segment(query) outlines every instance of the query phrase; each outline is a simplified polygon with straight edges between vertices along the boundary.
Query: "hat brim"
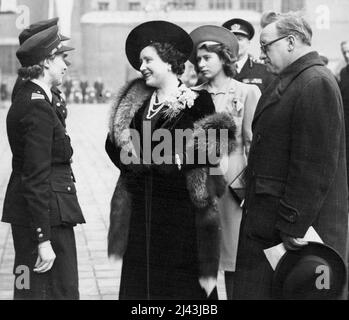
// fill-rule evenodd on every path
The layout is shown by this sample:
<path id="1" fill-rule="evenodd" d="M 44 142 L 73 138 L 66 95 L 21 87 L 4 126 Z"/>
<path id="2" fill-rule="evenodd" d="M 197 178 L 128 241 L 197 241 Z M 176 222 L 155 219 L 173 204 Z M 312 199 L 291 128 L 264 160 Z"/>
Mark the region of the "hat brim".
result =
<path id="1" fill-rule="evenodd" d="M 185 55 L 186 59 L 188 59 L 191 53 L 193 46 L 192 41 L 187 32 L 175 24 L 165 21 L 158 20 L 154 21 L 149 21 L 138 26 L 131 31 L 127 38 L 125 48 L 127 58 L 134 69 L 139 70 L 140 66 L 140 54 L 143 49 L 155 42 L 172 44 L 175 48 Z"/>
<path id="2" fill-rule="evenodd" d="M 60 35 L 60 40 L 62 41 L 66 41 L 70 40 L 70 38 L 65 36 L 61 34 Z"/>
<path id="3" fill-rule="evenodd" d="M 63 46 L 65 45 L 62 46 L 59 48 L 58 49 L 54 54 L 59 54 L 69 51 L 75 50 L 75 48 L 67 46 Z"/>
<path id="4" fill-rule="evenodd" d="M 255 34 L 255 30 L 252 24 L 244 19 L 235 18 L 225 22 L 222 26 L 227 29 L 231 32 L 235 34 L 244 34 L 240 32 L 242 31 L 241 30 L 233 31 L 231 30 L 231 26 L 235 24 L 238 24 L 243 25 L 247 28 L 248 32 L 247 31 L 245 35 L 249 38 L 247 39 L 251 40 L 254 36 Z"/>
<path id="5" fill-rule="evenodd" d="M 211 25 L 206 25 L 197 28 L 190 33 L 190 38 L 191 36 L 193 42 L 194 48 L 193 52 L 189 59 L 191 63 L 195 64 L 196 60 L 196 52 L 198 45 L 204 42 L 211 41 L 223 44 L 229 48 L 234 57 L 238 57 L 239 46 L 238 41 L 235 35 L 225 28 L 219 26 Z"/>
<path id="6" fill-rule="evenodd" d="M 327 261 L 331 268 L 334 279 L 331 280 L 331 288 L 326 291 L 326 299 L 335 299 L 340 297 L 343 292 L 347 277 L 347 272 L 345 264 L 343 260 L 336 250 L 327 245 L 315 242 L 309 242 L 308 244 L 299 250 L 294 251 L 288 250 L 280 260 L 275 270 L 272 282 L 272 297 L 275 299 L 285 299 L 283 283 L 289 273 L 295 266 L 299 260 L 307 256 L 311 255 L 320 257 Z"/>

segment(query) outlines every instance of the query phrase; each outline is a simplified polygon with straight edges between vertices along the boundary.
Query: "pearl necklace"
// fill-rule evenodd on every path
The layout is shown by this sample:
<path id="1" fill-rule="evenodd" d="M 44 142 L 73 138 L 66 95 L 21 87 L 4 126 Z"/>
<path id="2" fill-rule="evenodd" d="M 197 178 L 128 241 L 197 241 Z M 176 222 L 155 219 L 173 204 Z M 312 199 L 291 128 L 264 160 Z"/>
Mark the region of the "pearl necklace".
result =
<path id="1" fill-rule="evenodd" d="M 165 106 L 164 103 L 160 103 L 160 104 L 155 102 L 156 98 L 156 92 L 154 92 L 151 98 L 150 103 L 150 104 L 146 118 L 149 120 L 151 119 L 160 112 L 161 109 Z"/>

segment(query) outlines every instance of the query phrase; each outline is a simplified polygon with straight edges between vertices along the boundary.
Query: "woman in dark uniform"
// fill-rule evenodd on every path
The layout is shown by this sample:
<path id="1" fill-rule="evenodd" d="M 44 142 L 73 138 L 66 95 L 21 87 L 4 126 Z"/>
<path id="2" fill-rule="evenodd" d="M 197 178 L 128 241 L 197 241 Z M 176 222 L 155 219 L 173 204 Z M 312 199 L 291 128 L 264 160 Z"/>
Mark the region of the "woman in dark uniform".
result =
<path id="1" fill-rule="evenodd" d="M 53 103 L 51 88 L 60 84 L 67 68 L 64 58 L 65 52 L 73 49 L 62 45 L 56 24 L 28 38 L 17 51 L 17 56 L 22 66 L 18 75 L 27 80 L 15 96 L 7 117 L 7 133 L 13 157 L 12 164 L 13 169 L 5 197 L 2 221 L 11 223 L 15 252 L 14 272 L 16 276 L 14 292 L 14 299 L 79 299 L 76 246 L 73 228 L 76 224 L 85 222 L 77 199 L 73 175 L 70 164 L 72 155 L 72 150 L 69 137 Z M 29 273 L 28 285 L 18 285 L 18 278 L 24 275 L 20 270 Z"/>
<path id="2" fill-rule="evenodd" d="M 212 162 L 209 156 L 199 164 L 198 157 L 199 150 L 204 151 L 194 141 L 194 136 L 201 130 L 206 133 L 207 129 L 227 129 L 229 139 L 220 142 L 227 143 L 231 152 L 234 135 L 234 124 L 231 117 L 215 114 L 214 105 L 207 91 L 194 91 L 188 88 L 179 81 L 179 76 L 184 72 L 184 64 L 192 51 L 192 42 L 188 34 L 178 26 L 164 21 L 152 21 L 137 26 L 129 35 L 126 42 L 126 54 L 131 65 L 142 73 L 144 79 L 138 79 L 128 84 L 114 104 L 110 121 L 110 130 L 106 145 L 106 149 L 111 159 L 121 172 L 112 200 L 111 217 L 109 233 L 109 255 L 123 260 L 119 299 L 217 299 L 216 281 L 219 261 L 220 223 L 217 208 L 217 199 L 224 191 L 225 183 L 221 176 L 210 175 L 211 170 L 220 161 Z M 186 146 L 179 147 L 180 142 L 174 138 L 179 130 L 187 129 L 191 132 Z M 207 139 L 203 148 L 214 152 L 219 148 L 215 137 L 214 141 Z M 160 134 L 159 128 L 167 138 L 151 139 L 152 135 Z M 139 143 L 132 137 L 132 133 L 139 136 Z M 133 153 L 132 161 L 126 158 Z M 194 128 L 198 131 L 189 130 Z"/>

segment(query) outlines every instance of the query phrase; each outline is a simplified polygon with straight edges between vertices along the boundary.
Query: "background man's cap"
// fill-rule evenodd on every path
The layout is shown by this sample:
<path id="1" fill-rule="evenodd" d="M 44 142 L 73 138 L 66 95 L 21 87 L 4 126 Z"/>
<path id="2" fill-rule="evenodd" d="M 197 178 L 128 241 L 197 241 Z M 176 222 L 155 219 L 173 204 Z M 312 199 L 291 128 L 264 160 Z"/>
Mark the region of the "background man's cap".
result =
<path id="1" fill-rule="evenodd" d="M 297 300 L 329 300 L 340 299 L 343 293 L 344 288 L 347 283 L 347 272 L 345 263 L 339 254 L 331 247 L 320 243 L 311 242 L 296 252 L 288 250 L 278 263 L 274 273 L 272 287 L 272 294 L 274 299 Z"/>
<path id="2" fill-rule="evenodd" d="M 255 32 L 254 28 L 251 23 L 247 21 L 242 19 L 235 18 L 225 22 L 222 26 L 235 34 L 243 35 L 247 37 L 250 41 L 254 36 Z"/>
<path id="3" fill-rule="evenodd" d="M 22 31 L 19 36 L 19 41 L 20 45 L 21 45 L 28 39 L 35 34 L 51 27 L 57 25 L 59 18 L 56 17 L 51 19 L 45 20 L 40 21 L 32 24 L 27 28 Z M 60 35 L 61 39 L 61 41 L 66 41 L 70 39 L 71 38 L 65 37 L 67 36 Z"/>
<path id="4" fill-rule="evenodd" d="M 74 48 L 69 47 L 62 45 L 60 37 L 58 33 L 58 25 L 53 26 L 35 34 L 26 40 L 20 47 L 17 51 L 16 54 L 22 66 L 25 67 L 31 66 L 37 64 L 41 61 L 50 56 L 54 54 L 59 54 L 64 52 L 73 50 Z"/>
<path id="5" fill-rule="evenodd" d="M 133 29 L 127 37 L 125 49 L 128 60 L 134 69 L 139 70 L 140 66 L 140 52 L 146 47 L 155 42 L 172 44 L 175 48 L 185 55 L 186 59 L 188 59 L 191 53 L 193 45 L 190 37 L 187 32 L 175 24 L 165 21 L 158 20 L 154 21 L 150 21 L 139 25 Z"/>
<path id="6" fill-rule="evenodd" d="M 238 57 L 239 45 L 236 36 L 223 27 L 212 25 L 207 25 L 196 28 L 190 34 L 194 45 L 194 49 L 192 54 L 189 60 L 195 65 L 196 57 L 196 51 L 199 44 L 206 42 L 214 42 L 222 44 L 229 48 L 234 57 Z"/>

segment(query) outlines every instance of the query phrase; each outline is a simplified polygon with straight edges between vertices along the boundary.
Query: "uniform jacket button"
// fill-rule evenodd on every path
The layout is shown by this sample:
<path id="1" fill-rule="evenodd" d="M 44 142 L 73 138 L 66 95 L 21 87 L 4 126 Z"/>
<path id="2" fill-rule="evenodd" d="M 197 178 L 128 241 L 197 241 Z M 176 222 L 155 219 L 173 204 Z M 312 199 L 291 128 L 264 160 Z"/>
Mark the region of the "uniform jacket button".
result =
<path id="1" fill-rule="evenodd" d="M 37 228 L 37 230 L 35 230 L 39 233 L 43 231 L 42 230 L 41 228 Z"/>
<path id="2" fill-rule="evenodd" d="M 41 232 L 38 236 L 39 238 L 43 238 L 43 234 Z"/>
<path id="3" fill-rule="evenodd" d="M 70 186 L 66 188 L 68 189 L 66 190 L 71 191 L 71 187 Z"/>
<path id="4" fill-rule="evenodd" d="M 59 107 L 62 105 L 58 102 L 56 105 Z"/>

